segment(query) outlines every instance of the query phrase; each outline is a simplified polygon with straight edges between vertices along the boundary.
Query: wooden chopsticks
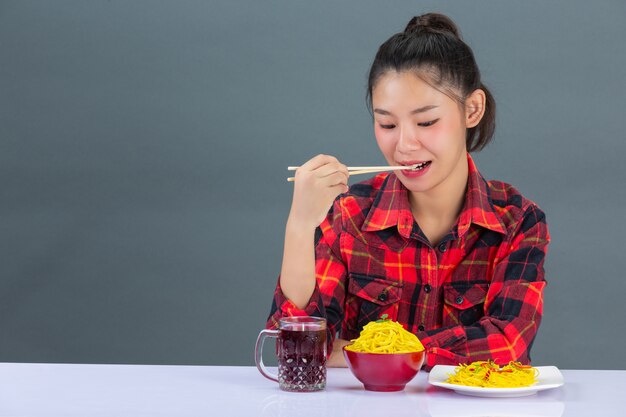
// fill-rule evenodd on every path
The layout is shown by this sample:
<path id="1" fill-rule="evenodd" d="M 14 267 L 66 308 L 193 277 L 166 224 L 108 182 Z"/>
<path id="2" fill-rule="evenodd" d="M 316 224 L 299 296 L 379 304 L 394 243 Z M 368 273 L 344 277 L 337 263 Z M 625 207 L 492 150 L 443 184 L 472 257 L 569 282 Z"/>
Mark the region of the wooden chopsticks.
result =
<path id="1" fill-rule="evenodd" d="M 406 166 L 365 166 L 347 167 L 350 175 L 355 175 L 371 173 L 380 172 L 399 170 L 408 170 L 415 169 L 418 164 L 414 165 Z M 298 169 L 298 166 L 289 166 L 287 171 L 294 171 Z M 293 182 L 295 179 L 295 177 L 288 177 L 286 181 Z"/>

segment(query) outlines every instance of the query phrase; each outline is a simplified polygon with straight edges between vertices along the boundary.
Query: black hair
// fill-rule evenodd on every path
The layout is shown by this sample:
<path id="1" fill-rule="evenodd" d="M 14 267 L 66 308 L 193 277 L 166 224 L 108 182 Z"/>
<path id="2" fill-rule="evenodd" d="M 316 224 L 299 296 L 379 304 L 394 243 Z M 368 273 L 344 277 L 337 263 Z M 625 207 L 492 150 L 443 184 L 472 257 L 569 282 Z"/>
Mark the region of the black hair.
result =
<path id="1" fill-rule="evenodd" d="M 392 36 L 380 46 L 370 69 L 368 78 L 367 105 L 372 112 L 372 90 L 381 76 L 388 71 L 416 71 L 421 78 L 432 86 L 448 95 L 464 107 L 465 99 L 476 89 L 482 89 L 486 95 L 485 112 L 479 124 L 472 128 L 467 128 L 466 143 L 469 152 L 482 150 L 492 139 L 495 129 L 495 100 L 481 80 L 480 72 L 471 49 L 462 39 L 456 24 L 447 16 L 436 13 L 429 13 L 411 18 L 404 31 Z"/>

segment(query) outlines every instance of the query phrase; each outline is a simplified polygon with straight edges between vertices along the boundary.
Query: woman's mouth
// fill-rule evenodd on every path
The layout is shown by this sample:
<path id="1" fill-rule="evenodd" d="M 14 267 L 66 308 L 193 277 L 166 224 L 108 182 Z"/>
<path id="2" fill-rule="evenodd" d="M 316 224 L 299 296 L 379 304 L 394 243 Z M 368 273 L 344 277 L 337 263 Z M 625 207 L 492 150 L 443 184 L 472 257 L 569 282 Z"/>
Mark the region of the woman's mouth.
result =
<path id="1" fill-rule="evenodd" d="M 401 165 L 406 165 L 409 169 L 401 171 L 404 176 L 413 178 L 414 177 L 418 177 L 424 175 L 429 169 L 431 165 L 432 161 L 418 161 L 420 162 L 401 163 Z"/>

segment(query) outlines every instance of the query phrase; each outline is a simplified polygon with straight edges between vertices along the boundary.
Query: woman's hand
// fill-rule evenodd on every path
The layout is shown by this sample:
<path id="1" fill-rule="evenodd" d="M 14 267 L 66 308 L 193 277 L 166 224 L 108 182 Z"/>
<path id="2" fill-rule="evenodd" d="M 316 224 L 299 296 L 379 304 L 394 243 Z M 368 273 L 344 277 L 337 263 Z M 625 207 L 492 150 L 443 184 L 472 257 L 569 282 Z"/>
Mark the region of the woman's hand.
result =
<path id="1" fill-rule="evenodd" d="M 340 163 L 335 157 L 326 155 L 318 155 L 305 163 L 296 170 L 295 177 L 293 199 L 288 221 L 290 223 L 309 230 L 314 230 L 323 221 L 335 199 L 339 194 L 347 192 L 349 174 L 346 166 Z"/>
<path id="2" fill-rule="evenodd" d="M 347 363 L 342 351 L 344 346 L 351 344 L 351 342 L 347 340 L 336 338 L 333 344 L 333 350 L 329 356 L 327 363 L 327 367 L 348 367 Z"/>

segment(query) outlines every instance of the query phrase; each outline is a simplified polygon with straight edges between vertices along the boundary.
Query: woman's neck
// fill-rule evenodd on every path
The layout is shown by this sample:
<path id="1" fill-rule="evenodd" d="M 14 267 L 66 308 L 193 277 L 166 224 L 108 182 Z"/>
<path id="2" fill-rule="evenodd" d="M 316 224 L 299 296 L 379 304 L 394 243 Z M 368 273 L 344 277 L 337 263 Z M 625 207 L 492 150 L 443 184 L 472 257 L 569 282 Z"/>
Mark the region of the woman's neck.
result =
<path id="1" fill-rule="evenodd" d="M 437 185 L 432 189 L 425 192 L 409 192 L 409 199 L 413 215 L 418 224 L 433 245 L 437 244 L 442 237 L 450 230 L 456 221 L 463 206 L 465 198 L 468 178 L 468 166 L 465 152 L 458 164 L 449 176 L 444 181 Z"/>

